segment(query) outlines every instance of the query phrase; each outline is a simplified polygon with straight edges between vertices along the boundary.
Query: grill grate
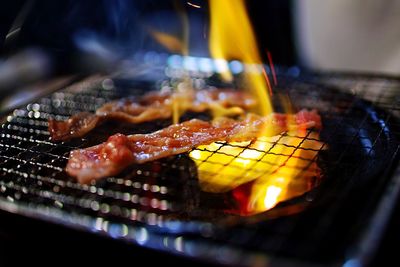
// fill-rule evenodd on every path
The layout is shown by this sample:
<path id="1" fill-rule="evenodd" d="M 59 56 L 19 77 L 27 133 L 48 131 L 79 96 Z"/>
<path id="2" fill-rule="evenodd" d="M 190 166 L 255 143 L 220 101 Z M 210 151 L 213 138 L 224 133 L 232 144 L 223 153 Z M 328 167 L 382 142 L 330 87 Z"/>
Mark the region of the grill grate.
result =
<path id="1" fill-rule="evenodd" d="M 216 149 L 199 148 L 193 151 L 209 153 L 206 160 L 193 161 L 185 154 L 129 168 L 119 175 L 107 178 L 90 185 L 78 184 L 64 172 L 69 152 L 74 149 L 94 145 L 103 141 L 113 132 L 132 133 L 142 133 L 157 130 L 171 123 L 167 120 L 135 125 L 121 125 L 110 122 L 100 127 L 84 138 L 60 143 L 50 142 L 46 119 L 53 118 L 62 120 L 79 111 L 92 111 L 108 101 L 129 95 L 140 95 L 150 87 L 146 84 L 116 79 L 114 87 L 101 87 L 102 80 L 80 83 L 18 109 L 4 119 L 0 134 L 0 208 L 93 231 L 97 231 L 112 237 L 133 241 L 140 245 L 195 257 L 215 259 L 225 263 L 250 263 L 254 260 L 260 261 L 260 251 L 267 251 L 269 256 L 284 257 L 321 262 L 341 260 L 351 238 L 346 235 L 352 233 L 372 215 L 368 212 L 376 205 L 390 178 L 388 166 L 395 166 L 400 135 L 398 119 L 400 115 L 400 82 L 393 79 L 336 75 L 306 75 L 294 78 L 282 76 L 279 87 L 275 91 L 290 98 L 297 108 L 316 108 L 322 116 L 324 126 L 321 136 L 323 143 L 316 147 L 303 147 L 304 142 L 317 142 L 311 129 L 303 136 L 295 136 L 285 133 L 268 143 L 268 150 L 262 152 L 251 144 L 231 145 L 219 142 Z M 259 171 L 258 164 L 268 164 L 273 173 L 287 162 L 276 162 L 274 157 L 282 154 L 279 147 L 286 147 L 286 158 L 296 157 L 302 162 L 300 171 L 313 171 L 316 162 L 323 172 L 320 184 L 306 193 L 282 203 L 268 212 L 246 217 L 225 213 L 227 194 L 215 194 L 202 192 L 199 188 L 198 169 L 203 164 L 217 165 L 212 174 L 218 173 L 238 159 L 249 160 L 243 156 L 245 149 L 264 154 L 234 174 L 236 178 L 250 172 L 254 175 L 263 175 L 265 171 Z M 240 152 L 229 156 L 227 162 L 213 161 L 215 154 L 224 154 L 228 145 Z M 295 156 L 296 150 L 308 150 L 316 152 L 318 156 L 311 159 Z M 288 137 L 300 140 L 289 146 L 284 140 Z M 222 249 L 227 256 L 222 259 L 218 255 Z M 208 118 L 208 114 L 200 114 L 200 118 Z M 360 210 L 357 214 L 352 213 L 354 209 Z M 375 177 L 386 177 L 379 180 Z M 202 171 L 207 173 L 207 167 Z"/>

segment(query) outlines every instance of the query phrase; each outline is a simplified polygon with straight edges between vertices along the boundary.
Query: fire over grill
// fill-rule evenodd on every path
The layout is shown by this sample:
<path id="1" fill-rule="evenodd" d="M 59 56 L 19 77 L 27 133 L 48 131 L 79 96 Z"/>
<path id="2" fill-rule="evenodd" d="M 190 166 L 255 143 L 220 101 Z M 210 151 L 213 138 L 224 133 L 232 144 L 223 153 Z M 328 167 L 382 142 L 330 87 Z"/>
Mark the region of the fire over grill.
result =
<path id="1" fill-rule="evenodd" d="M 101 87 L 101 80 L 78 84 L 38 100 L 14 111 L 3 119 L 0 136 L 0 207 L 27 215 L 99 232 L 112 237 L 132 241 L 143 246 L 205 259 L 216 259 L 229 264 L 250 264 L 264 256 L 326 263 L 344 260 L 343 256 L 350 244 L 356 246 L 362 235 L 358 227 L 373 217 L 370 211 L 375 209 L 386 186 L 391 180 L 390 172 L 394 166 L 399 145 L 398 116 L 400 83 L 395 80 L 336 76 L 309 76 L 292 79 L 288 76 L 281 77 L 278 91 L 288 96 L 297 108 L 316 108 L 322 116 L 323 126 L 321 138 L 329 147 L 305 165 L 304 171 L 315 161 L 322 170 L 321 184 L 305 194 L 277 205 L 274 209 L 257 215 L 242 217 L 224 212 L 230 195 L 206 193 L 199 189 L 196 164 L 186 155 L 180 155 L 142 165 L 133 166 L 116 176 L 107 178 L 90 185 L 80 185 L 64 172 L 69 152 L 74 149 L 94 145 L 104 141 L 112 132 L 133 133 L 144 133 L 153 131 L 169 125 L 171 121 L 158 121 L 136 125 L 122 125 L 111 122 L 100 127 L 83 139 L 57 143 L 50 141 L 47 129 L 47 119 L 51 117 L 61 120 L 79 111 L 93 111 L 107 101 L 130 95 L 140 95 L 149 89 L 149 85 L 133 81 L 115 80 L 115 87 Z M 227 254 L 223 260 L 217 255 L 222 251 Z M 209 118 L 206 113 L 195 116 L 205 119 Z M 272 146 L 284 145 L 278 139 Z M 340 89 L 352 89 L 351 94 Z M 211 153 L 222 153 L 217 150 Z"/>

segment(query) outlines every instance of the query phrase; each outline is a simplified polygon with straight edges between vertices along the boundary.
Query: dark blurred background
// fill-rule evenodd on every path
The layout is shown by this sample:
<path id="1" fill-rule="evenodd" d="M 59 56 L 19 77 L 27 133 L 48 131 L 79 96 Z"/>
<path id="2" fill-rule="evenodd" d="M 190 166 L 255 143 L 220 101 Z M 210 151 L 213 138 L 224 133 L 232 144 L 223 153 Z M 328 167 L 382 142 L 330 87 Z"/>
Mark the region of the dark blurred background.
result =
<path id="1" fill-rule="evenodd" d="M 208 1 L 204 0 L 89 0 L 85 1 L 67 0 L 52 1 L 48 0 L 7 0 L 2 2 L 0 13 L 0 57 L 4 59 L 26 48 L 39 48 L 51 59 L 51 73 L 65 73 L 86 71 L 93 72 L 104 69 L 108 63 L 131 57 L 139 51 L 171 52 L 156 42 L 150 33 L 155 30 L 177 36 L 182 34 L 182 17 L 177 10 L 181 10 L 188 17 L 190 37 L 189 54 L 193 56 L 208 56 Z M 267 51 L 271 54 L 275 64 L 287 66 L 297 65 L 313 70 L 370 72 L 380 74 L 400 75 L 400 29 L 400 1 L 394 0 L 385 1 L 373 0 L 328 0 L 324 1 L 314 0 L 293 1 L 289 0 L 246 0 L 247 7 L 257 38 L 261 56 L 267 63 Z M 84 60 L 88 54 L 95 57 L 88 60 Z"/>
<path id="2" fill-rule="evenodd" d="M 62 0 L 56 1 L 46 0 L 36 1 L 16 0 L 3 3 L 0 13 L 0 28 L 1 56 L 6 56 L 26 47 L 36 47 L 43 48 L 55 60 L 52 71 L 61 72 L 71 72 L 76 71 L 76 64 L 73 60 L 82 50 L 89 49 L 99 50 L 104 49 L 117 56 L 123 57 L 140 50 L 168 51 L 153 40 L 148 31 L 149 27 L 166 32 L 176 33 L 177 29 L 182 29 L 176 10 L 176 1 L 180 4 L 188 15 L 190 27 L 190 54 L 197 56 L 207 55 L 207 44 L 203 35 L 208 25 L 208 14 L 207 1 L 202 0 L 180 1 L 164 0 L 160 1 L 154 0 L 143 1 L 125 0 L 90 0 L 84 1 Z M 292 65 L 296 63 L 296 56 L 293 43 L 291 5 L 290 0 L 271 1 L 253 0 L 247 2 L 248 10 L 254 25 L 262 57 L 266 60 L 267 50 L 271 53 L 276 64 Z M 186 2 L 201 6 L 201 9 L 194 8 Z"/>

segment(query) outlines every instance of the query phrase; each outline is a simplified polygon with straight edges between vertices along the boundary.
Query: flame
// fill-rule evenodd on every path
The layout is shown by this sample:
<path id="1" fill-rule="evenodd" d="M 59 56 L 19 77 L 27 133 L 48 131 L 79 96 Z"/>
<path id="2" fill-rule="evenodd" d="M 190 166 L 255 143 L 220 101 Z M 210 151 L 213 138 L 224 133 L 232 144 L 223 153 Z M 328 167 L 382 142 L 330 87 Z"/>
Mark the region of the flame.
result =
<path id="1" fill-rule="evenodd" d="M 314 177 L 318 177 L 320 172 L 315 160 L 319 151 L 323 148 L 324 144 L 319 141 L 319 134 L 315 132 L 307 133 L 299 129 L 298 131 L 271 137 L 261 137 L 253 142 L 220 143 L 218 142 L 196 148 L 189 155 L 195 162 L 198 167 L 200 187 L 204 191 L 218 193 L 241 190 L 243 186 L 251 182 L 251 189 L 245 202 L 238 213 L 247 215 L 261 212 L 270 209 L 280 202 L 302 194 L 312 189 Z"/>
<path id="2" fill-rule="evenodd" d="M 246 67 L 244 74 L 244 78 L 246 83 L 246 87 L 253 91 L 256 98 L 260 102 L 257 112 L 263 115 L 269 115 L 272 111 L 272 105 L 267 93 L 269 91 L 268 82 L 262 74 L 262 62 L 257 45 L 255 37 L 252 30 L 251 24 L 246 12 L 245 4 L 243 0 L 210 0 L 210 44 L 210 51 L 213 58 L 217 59 L 222 70 L 222 78 L 228 81 L 232 81 L 233 77 L 227 65 L 227 59 L 235 59 L 244 62 Z"/>
<path id="3" fill-rule="evenodd" d="M 258 213 L 273 208 L 277 203 L 304 193 L 310 189 L 312 178 L 318 175 L 319 171 L 315 161 L 318 151 L 323 146 L 319 139 L 318 133 L 312 132 L 306 139 L 307 129 L 297 129 L 288 134 L 283 134 L 270 137 L 268 126 L 260 130 L 258 140 L 236 143 L 213 143 L 209 145 L 199 147 L 189 154 L 198 166 L 200 186 L 205 192 L 222 193 L 231 191 L 233 196 L 238 195 L 239 214 L 246 215 Z M 251 89 L 259 103 L 257 112 L 263 116 L 267 116 L 272 113 L 272 105 L 268 93 L 272 95 L 270 82 L 261 61 L 256 42 L 243 0 L 210 0 L 210 17 L 211 21 L 210 38 L 210 51 L 221 73 L 222 78 L 232 82 L 233 76 L 228 67 L 227 60 L 233 59 L 241 61 L 245 64 L 244 79 L 246 87 Z M 292 112 L 289 99 L 282 98 L 283 105 L 288 112 Z M 288 125 L 295 124 L 292 120 L 292 116 L 288 116 Z M 268 52 L 268 58 L 273 69 L 272 57 Z M 277 83 L 274 68 L 273 72 L 275 85 Z"/>
<path id="4" fill-rule="evenodd" d="M 255 141 L 226 143 L 218 142 L 196 148 L 189 155 L 197 164 L 201 189 L 208 192 L 217 193 L 231 193 L 238 203 L 238 210 L 231 211 L 245 216 L 265 211 L 274 207 L 280 202 L 300 195 L 310 190 L 315 183 L 314 178 L 319 176 L 320 171 L 316 163 L 317 154 L 325 145 L 319 141 L 319 132 L 308 132 L 306 127 L 291 129 L 289 125 L 295 125 L 294 116 L 288 116 L 288 126 L 289 132 L 270 137 L 270 130 L 266 124 L 264 129 L 260 129 L 259 136 Z M 272 96 L 271 88 L 267 73 L 263 67 L 249 19 L 246 13 L 244 0 L 210 0 L 210 17 L 211 21 L 210 38 L 210 51 L 221 74 L 222 78 L 232 82 L 233 76 L 229 70 L 227 61 L 232 59 L 241 61 L 245 64 L 244 79 L 246 84 L 245 88 L 249 88 L 258 101 L 259 105 L 258 113 L 266 117 L 273 112 L 272 105 L 268 93 Z M 288 98 L 281 96 L 282 105 L 288 113 L 293 113 L 292 107 Z M 271 55 L 268 51 L 268 57 L 275 85 L 277 81 Z"/>
<path id="5" fill-rule="evenodd" d="M 249 18 L 248 18 L 243 0 L 210 0 L 210 16 L 211 24 L 210 37 L 210 52 L 214 59 L 215 67 L 221 71 L 222 77 L 226 80 L 232 80 L 233 77 L 229 69 L 226 59 L 235 59 L 245 63 L 244 81 L 245 83 L 244 88 L 251 88 L 255 97 L 259 102 L 257 113 L 264 115 L 269 115 L 272 111 L 272 107 L 271 102 L 268 96 L 268 92 L 272 95 L 269 79 L 264 70 L 254 34 L 253 34 Z M 173 1 L 182 24 L 182 30 L 179 38 L 170 34 L 154 30 L 150 30 L 152 37 L 169 50 L 187 56 L 189 55 L 189 22 L 187 13 L 182 5 L 179 1 Z M 188 74 L 183 74 L 182 80 L 182 84 L 185 88 L 172 97 L 172 105 L 173 123 L 178 123 L 180 115 L 186 110 L 182 105 L 185 101 L 183 95 L 191 95 L 183 91 L 193 91 Z M 212 106 L 211 110 L 213 117 L 242 114 L 242 110 L 237 107 L 233 107 L 228 109 L 222 106 Z M 201 6 L 192 3 L 188 1 L 187 4 L 192 7 L 201 8 Z M 240 20 L 239 24 L 235 23 Z"/>
<path id="6" fill-rule="evenodd" d="M 171 34 L 166 33 L 151 29 L 149 31 L 153 38 L 170 51 L 172 52 L 179 53 L 185 56 L 189 56 L 189 19 L 187 13 L 182 5 L 179 0 L 174 0 L 174 6 L 177 12 L 181 22 L 182 27 L 180 36 L 178 37 Z M 184 90 L 180 89 L 180 92 L 175 93 L 172 97 L 171 110 L 172 108 L 172 120 L 174 124 L 179 123 L 179 119 L 182 114 L 185 110 L 182 106 L 181 101 L 184 100 L 185 101 L 184 95 L 189 95 L 193 88 L 190 83 L 188 73 L 183 77 L 183 82 L 181 83 L 181 87 L 185 87 Z M 194 5 L 188 1 L 187 4 L 197 8 L 201 8 L 202 7 Z M 176 91 L 179 90 L 175 87 Z"/>
<path id="7" fill-rule="evenodd" d="M 182 25 L 181 30 L 179 36 L 177 36 L 150 28 L 149 27 L 149 32 L 152 37 L 158 42 L 170 51 L 172 52 L 179 53 L 186 56 L 189 54 L 189 21 L 188 16 L 184 8 L 179 1 L 175 0 L 173 3 L 178 15 Z"/>
<path id="8" fill-rule="evenodd" d="M 217 142 L 194 149 L 188 154 L 195 162 L 198 168 L 200 186 L 202 190 L 214 193 L 224 193 L 231 192 L 233 196 L 241 195 L 237 200 L 239 210 L 235 212 L 242 215 L 255 214 L 273 208 L 280 202 L 300 195 L 310 190 L 314 183 L 313 178 L 318 176 L 320 171 L 315 160 L 319 151 L 325 145 L 319 141 L 319 134 L 315 132 L 308 133 L 305 127 L 286 134 L 268 137 L 269 128 L 260 129 L 258 140 L 253 141 L 225 143 Z M 209 44 L 215 67 L 219 70 L 223 79 L 227 81 L 233 81 L 233 76 L 229 69 L 228 60 L 237 60 L 243 62 L 245 68 L 243 74 L 244 88 L 249 88 L 259 103 L 257 113 L 264 116 L 271 114 L 273 110 L 271 101 L 269 97 L 272 93 L 270 82 L 267 73 L 264 69 L 250 21 L 247 15 L 244 0 L 210 0 L 210 35 Z M 170 50 L 188 56 L 188 22 L 187 15 L 182 7 L 176 4 L 183 25 L 182 34 L 180 38 L 161 32 L 151 31 L 154 38 Z M 180 116 L 191 103 L 188 98 L 194 90 L 187 73 L 175 90 L 171 106 L 173 113 L 173 122 L 177 123 Z M 234 114 L 238 115 L 244 112 L 236 107 L 228 109 L 219 106 L 211 107 L 211 111 L 214 117 L 223 116 Z M 271 55 L 268 51 L 268 57 L 275 85 L 277 81 Z M 282 101 L 286 111 L 292 113 L 293 111 L 289 101 L 283 97 Z M 189 6 L 200 8 L 190 2 L 186 2 Z M 242 190 L 246 192 L 246 197 L 242 197 Z M 294 123 L 288 120 L 289 125 Z"/>
<path id="9" fill-rule="evenodd" d="M 269 209 L 275 206 L 275 205 L 278 201 L 278 198 L 279 196 L 282 192 L 282 187 L 280 187 L 273 185 L 269 185 L 266 190 L 266 194 L 264 198 L 264 207 L 267 209 Z"/>
<path id="10" fill-rule="evenodd" d="M 187 50 L 187 48 L 182 40 L 181 40 L 177 37 L 173 35 L 159 31 L 153 29 L 149 30 L 149 31 L 152 36 L 155 40 L 161 44 L 170 51 L 173 52 L 177 53 L 181 53 Z"/>

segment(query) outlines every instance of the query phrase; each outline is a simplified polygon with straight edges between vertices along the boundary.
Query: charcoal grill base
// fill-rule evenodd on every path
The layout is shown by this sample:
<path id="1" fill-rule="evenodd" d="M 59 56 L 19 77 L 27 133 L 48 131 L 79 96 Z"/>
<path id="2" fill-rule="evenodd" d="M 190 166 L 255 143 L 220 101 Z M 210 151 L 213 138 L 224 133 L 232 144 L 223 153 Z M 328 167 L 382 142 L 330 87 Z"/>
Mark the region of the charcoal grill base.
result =
<path id="1" fill-rule="evenodd" d="M 321 151 L 318 163 L 324 172 L 321 185 L 304 195 L 280 204 L 268 212 L 248 217 L 227 215 L 218 210 L 212 212 L 210 203 L 204 202 L 205 194 L 199 190 L 195 175 L 187 175 L 195 172 L 193 163 L 184 155 L 156 162 L 158 171 L 153 173 L 154 163 L 138 167 L 134 166 L 117 177 L 108 178 L 88 186 L 79 185 L 63 172 L 69 151 L 78 147 L 93 145 L 103 140 L 109 126 L 100 127 L 84 139 L 58 143 L 49 142 L 46 121 L 50 116 L 61 119 L 79 110 L 93 110 L 108 100 L 122 97 L 128 94 L 142 94 L 146 84 L 134 84 L 116 80 L 116 88 L 109 90 L 100 88 L 101 81 L 66 89 L 15 111 L 6 118 L 0 134 L 0 156 L 3 160 L 0 165 L 0 208 L 11 212 L 49 221 L 133 243 L 137 245 L 171 253 L 233 265 L 267 261 L 281 262 L 293 259 L 297 262 L 330 263 L 343 262 L 349 249 L 357 246 L 357 242 L 364 236 L 368 223 L 374 220 L 372 211 L 378 207 L 381 197 L 387 190 L 387 185 L 392 182 L 391 174 L 397 162 L 398 128 L 396 104 L 398 100 L 380 95 L 376 96 L 376 101 L 359 99 L 365 95 L 353 95 L 323 84 L 324 76 L 287 77 L 282 75 L 280 86 L 276 91 L 290 96 L 297 108 L 316 108 L 321 113 L 324 127 L 320 138 L 329 145 L 329 150 Z M 148 132 L 166 126 L 169 121 L 160 121 L 155 124 L 144 124 L 139 127 L 121 127 L 118 131 Z M 222 252 L 226 253 L 224 259 L 219 256 Z M 288 211 L 298 208 L 294 214 Z"/>

